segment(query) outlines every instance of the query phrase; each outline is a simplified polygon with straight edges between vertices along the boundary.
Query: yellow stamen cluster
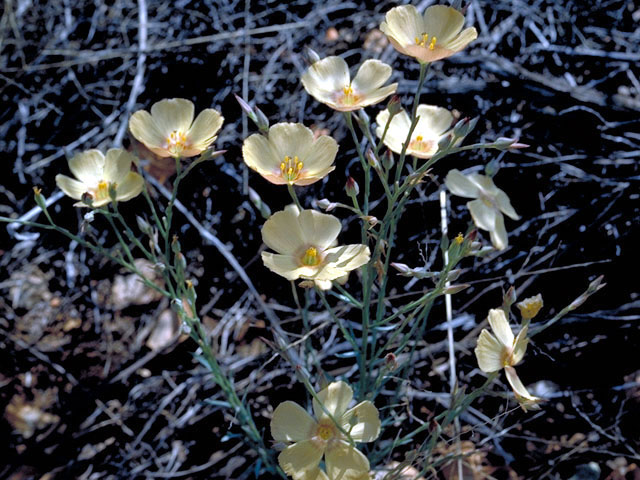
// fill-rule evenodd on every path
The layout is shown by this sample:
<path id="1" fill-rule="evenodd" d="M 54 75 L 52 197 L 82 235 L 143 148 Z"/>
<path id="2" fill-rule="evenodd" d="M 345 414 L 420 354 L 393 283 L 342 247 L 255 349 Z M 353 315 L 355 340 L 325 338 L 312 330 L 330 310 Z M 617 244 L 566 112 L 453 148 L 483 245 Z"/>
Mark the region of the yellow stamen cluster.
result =
<path id="1" fill-rule="evenodd" d="M 186 134 L 180 131 L 175 130 L 170 133 L 169 137 L 167 137 L 166 141 L 168 145 L 168 148 L 170 151 L 179 153 L 185 148 L 187 141 Z"/>
<path id="2" fill-rule="evenodd" d="M 346 85 L 348 86 L 343 87 L 343 95 L 341 99 L 341 103 L 345 105 L 352 105 L 357 103 L 360 99 L 360 97 L 354 93 L 353 87 L 350 85 Z"/>
<path id="3" fill-rule="evenodd" d="M 302 258 L 302 264 L 305 266 L 317 266 L 320 260 L 316 247 L 309 247 L 305 252 Z"/>
<path id="4" fill-rule="evenodd" d="M 283 161 L 281 162 L 280 167 L 282 177 L 289 182 L 294 182 L 299 176 L 304 164 L 299 160 L 298 156 L 291 157 L 285 156 Z"/>
<path id="5" fill-rule="evenodd" d="M 429 151 L 432 147 L 433 141 L 425 141 L 422 135 L 417 135 L 415 139 L 410 142 L 409 148 L 414 151 Z"/>
<path id="6" fill-rule="evenodd" d="M 324 424 L 319 424 L 316 433 L 322 440 L 326 441 L 330 439 L 334 436 L 334 432 L 332 427 L 330 425 Z"/>
<path id="7" fill-rule="evenodd" d="M 431 41 L 429 41 L 429 36 L 427 33 L 423 33 L 421 37 L 417 36 L 415 38 L 415 43 L 420 46 L 429 48 L 429 50 L 434 50 L 436 45 L 437 39 L 435 36 L 431 37 Z"/>
<path id="8" fill-rule="evenodd" d="M 460 245 L 461 244 L 464 242 L 464 237 L 462 233 L 458 233 L 454 240 L 455 240 L 456 244 Z"/>

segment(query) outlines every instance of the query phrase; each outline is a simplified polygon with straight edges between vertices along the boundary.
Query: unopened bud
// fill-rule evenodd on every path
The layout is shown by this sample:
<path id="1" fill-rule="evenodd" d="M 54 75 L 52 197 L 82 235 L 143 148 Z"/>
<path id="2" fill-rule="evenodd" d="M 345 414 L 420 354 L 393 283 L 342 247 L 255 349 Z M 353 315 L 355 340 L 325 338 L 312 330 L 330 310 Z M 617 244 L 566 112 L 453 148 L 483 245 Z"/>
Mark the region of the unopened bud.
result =
<path id="1" fill-rule="evenodd" d="M 368 148 L 365 153 L 365 157 L 367 160 L 370 166 L 379 171 L 381 166 L 372 149 Z"/>
<path id="2" fill-rule="evenodd" d="M 402 111 L 402 106 L 400 98 L 398 95 L 393 95 L 389 101 L 387 105 L 387 110 L 389 111 L 390 117 L 390 118 L 394 116 Z"/>
<path id="3" fill-rule="evenodd" d="M 453 129 L 453 133 L 455 137 L 459 138 L 463 138 L 468 135 L 475 125 L 471 126 L 471 122 L 469 117 L 465 117 L 457 122 Z"/>
<path id="4" fill-rule="evenodd" d="M 317 206 L 321 209 L 325 210 L 326 211 L 331 211 L 336 208 L 337 204 L 333 202 L 330 202 L 328 199 L 324 198 L 326 199 L 321 199 L 316 202 Z"/>
<path id="5" fill-rule="evenodd" d="M 174 253 L 179 253 L 181 250 L 181 246 L 177 235 L 173 235 L 171 243 L 171 248 Z"/>
<path id="6" fill-rule="evenodd" d="M 385 366 L 386 370 L 391 371 L 393 371 L 397 369 L 398 365 L 396 356 L 392 353 L 388 353 L 385 357 Z"/>
<path id="7" fill-rule="evenodd" d="M 33 188 L 34 196 L 34 200 L 39 207 L 43 210 L 46 210 L 46 201 L 44 197 L 41 193 L 41 189 L 39 187 L 35 186 Z"/>
<path id="8" fill-rule="evenodd" d="M 255 191 L 255 190 L 250 187 L 248 192 L 249 198 L 253 205 L 257 208 L 261 215 L 264 219 L 268 219 L 271 215 L 271 211 L 268 205 L 262 201 L 261 197 Z"/>
<path id="9" fill-rule="evenodd" d="M 411 270 L 411 269 L 408 265 L 401 263 L 392 262 L 390 265 L 397 270 L 402 274 L 408 274 Z"/>
<path id="10" fill-rule="evenodd" d="M 520 149 L 529 147 L 529 145 L 521 143 L 518 143 L 518 139 L 505 137 L 500 137 L 493 142 L 490 146 L 496 149 L 501 150 Z"/>
<path id="11" fill-rule="evenodd" d="M 455 294 L 471 286 L 469 285 L 471 284 L 460 284 L 458 285 L 452 285 L 446 288 L 444 292 L 446 294 L 451 294 L 449 295 Z"/>
<path id="12" fill-rule="evenodd" d="M 256 106 L 255 111 L 256 117 L 255 122 L 260 131 L 264 132 L 268 132 L 269 128 L 269 121 L 265 114 L 262 111 L 262 110 L 257 107 Z"/>
<path id="13" fill-rule="evenodd" d="M 361 218 L 369 224 L 369 229 L 375 227 L 379 222 L 378 218 L 374 216 L 364 216 Z"/>
<path id="14" fill-rule="evenodd" d="M 451 134 L 447 134 L 440 139 L 438 143 L 438 149 L 442 151 L 448 149 L 451 144 L 452 138 Z"/>
<path id="15" fill-rule="evenodd" d="M 539 312 L 543 306 L 543 299 L 540 293 L 536 295 L 528 298 L 527 298 L 520 302 L 515 305 L 520 309 L 521 315 L 524 320 L 530 320 L 534 318 Z"/>
<path id="16" fill-rule="evenodd" d="M 485 175 L 491 178 L 497 174 L 500 168 L 500 163 L 498 159 L 492 159 L 486 166 L 485 164 L 484 172 L 485 170 Z"/>
<path id="17" fill-rule="evenodd" d="M 81 201 L 88 206 L 91 207 L 93 206 L 93 196 L 88 192 L 84 192 L 81 197 Z"/>
<path id="18" fill-rule="evenodd" d="M 365 109 L 360 109 L 356 118 L 360 125 L 364 127 L 368 126 L 370 122 L 370 118 L 368 114 L 366 113 Z"/>
<path id="19" fill-rule="evenodd" d="M 306 60 L 310 63 L 308 64 L 313 64 L 320 60 L 320 58 L 319 54 L 312 49 L 306 46 L 305 51 L 306 56 L 305 54 Z"/>
<path id="20" fill-rule="evenodd" d="M 136 220 L 138 227 L 138 228 L 143 234 L 147 235 L 151 235 L 153 231 L 151 226 L 146 220 L 139 216 L 136 216 Z"/>
<path id="21" fill-rule="evenodd" d="M 348 177 L 348 179 L 345 185 L 345 190 L 347 195 L 351 197 L 356 197 L 359 193 L 359 187 L 357 183 L 352 177 Z"/>
<path id="22" fill-rule="evenodd" d="M 175 263 L 179 270 L 184 272 L 186 270 L 187 266 L 186 258 L 185 257 L 181 252 L 177 252 L 175 255 Z"/>
<path id="23" fill-rule="evenodd" d="M 384 167 L 387 171 L 392 170 L 390 169 L 394 167 L 395 161 L 393 153 L 391 150 L 387 150 L 383 156 L 382 157 L 382 163 Z"/>
<path id="24" fill-rule="evenodd" d="M 234 96 L 236 100 L 239 104 L 241 108 L 250 118 L 254 119 L 255 117 L 255 112 L 254 112 L 252 107 L 243 99 L 234 93 Z"/>
<path id="25" fill-rule="evenodd" d="M 516 300 L 517 300 L 517 296 L 515 287 L 514 286 L 510 286 L 503 296 L 503 308 L 505 312 L 509 312 L 511 307 Z"/>

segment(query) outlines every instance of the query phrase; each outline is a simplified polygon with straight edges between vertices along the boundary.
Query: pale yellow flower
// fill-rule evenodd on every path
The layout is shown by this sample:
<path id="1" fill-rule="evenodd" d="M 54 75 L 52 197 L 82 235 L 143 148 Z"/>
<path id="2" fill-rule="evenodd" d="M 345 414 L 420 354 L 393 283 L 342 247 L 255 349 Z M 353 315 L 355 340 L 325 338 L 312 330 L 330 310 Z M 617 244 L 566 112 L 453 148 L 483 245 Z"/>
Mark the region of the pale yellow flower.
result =
<path id="1" fill-rule="evenodd" d="M 343 480 L 342 472 L 338 472 L 337 476 L 330 477 L 322 470 L 318 466 L 317 468 L 307 471 L 306 470 L 303 474 L 293 477 L 297 480 Z M 354 471 L 350 472 L 348 476 L 349 480 L 371 480 L 371 476 L 368 471 L 358 472 Z"/>
<path id="2" fill-rule="evenodd" d="M 143 188 L 143 179 L 139 174 L 131 171 L 131 164 L 137 160 L 133 155 L 122 149 L 109 149 L 105 157 L 99 150 L 92 149 L 75 155 L 68 163 L 71 171 L 76 179 L 60 174 L 55 177 L 57 186 L 67 195 L 76 200 L 82 200 L 84 194 L 88 194 L 92 200 L 92 206 L 99 207 L 108 204 L 111 200 L 109 193 L 109 188 L 115 188 L 116 196 L 116 201 L 121 202 L 126 201 L 140 194 Z M 88 206 L 82 202 L 77 202 L 75 206 Z"/>
<path id="3" fill-rule="evenodd" d="M 262 237 L 265 244 L 278 253 L 262 252 L 262 259 L 266 267 L 289 280 L 301 279 L 312 282 L 323 290 L 330 289 L 334 280 L 344 282 L 351 271 L 367 263 L 370 257 L 370 252 L 368 246 L 361 244 L 337 246 L 337 237 L 341 230 L 341 223 L 336 217 L 312 210 L 300 210 L 293 204 L 281 211 L 274 214 L 266 221 L 262 229 Z"/>
<path id="4" fill-rule="evenodd" d="M 416 114 L 419 118 L 405 153 L 420 158 L 430 158 L 438 151 L 438 143 L 449 131 L 454 120 L 454 115 L 445 108 L 429 105 L 420 104 L 417 108 Z M 384 144 L 395 153 L 401 153 L 403 145 L 406 141 L 412 123 L 409 115 L 405 110 L 401 111 L 392 117 L 386 134 L 384 138 Z M 381 139 L 390 116 L 389 111 L 386 109 L 378 113 L 376 120 L 377 125 L 376 134 Z"/>
<path id="5" fill-rule="evenodd" d="M 508 246 L 508 238 L 504 223 L 503 213 L 514 220 L 519 220 L 519 217 L 513 208 L 508 197 L 505 192 L 495 186 L 494 182 L 490 177 L 474 173 L 465 176 L 458 169 L 453 169 L 448 174 L 445 180 L 445 184 L 452 194 L 468 198 L 474 198 L 475 200 L 468 202 L 467 206 L 477 227 L 490 232 L 491 241 L 496 249 L 503 250 Z"/>
<path id="6" fill-rule="evenodd" d="M 348 66 L 345 60 L 337 56 L 331 56 L 314 62 L 301 77 L 301 81 L 306 91 L 318 101 L 325 104 L 338 111 L 352 111 L 378 103 L 397 90 L 397 82 L 383 87 L 383 84 L 391 77 L 392 67 L 380 61 L 371 59 L 365 61 L 360 67 L 355 77 L 351 80 Z"/>
<path id="7" fill-rule="evenodd" d="M 309 185 L 321 179 L 336 168 L 333 165 L 338 149 L 338 144 L 332 137 L 323 135 L 314 140 L 313 131 L 299 123 L 279 123 L 269 128 L 268 136 L 260 134 L 254 134 L 245 139 L 242 150 L 245 163 L 269 181 L 275 184 Z"/>
<path id="8" fill-rule="evenodd" d="M 151 113 L 144 110 L 139 110 L 132 115 L 129 122 L 129 128 L 134 137 L 154 153 L 161 157 L 187 158 L 198 155 L 208 148 L 216 140 L 216 135 L 224 120 L 218 111 L 211 109 L 206 109 L 201 112 L 194 121 L 194 104 L 187 99 L 176 98 L 162 100 L 151 106 Z"/>
<path id="9" fill-rule="evenodd" d="M 520 302 L 515 305 L 519 308 L 522 318 L 526 320 L 530 320 L 534 318 L 539 312 L 543 305 L 542 294 L 538 294 L 535 296 L 527 298 Z"/>
<path id="10" fill-rule="evenodd" d="M 443 5 L 435 5 L 426 9 L 422 16 L 413 5 L 404 5 L 393 8 L 386 14 L 385 19 L 380 26 L 380 30 L 385 33 L 394 48 L 401 53 L 415 58 L 422 63 L 433 62 L 450 56 L 464 49 L 469 43 L 477 38 L 477 32 L 475 28 L 471 27 L 462 30 L 464 23 L 464 16 L 457 10 L 451 7 Z"/>
<path id="11" fill-rule="evenodd" d="M 274 411 L 271 423 L 272 435 L 277 442 L 292 443 L 279 454 L 278 461 L 284 472 L 298 480 L 303 479 L 311 480 L 315 474 L 317 479 L 362 480 L 369 470 L 369 463 L 366 457 L 350 443 L 340 428 L 348 433 L 354 442 L 372 442 L 379 436 L 381 426 L 377 409 L 370 401 L 364 401 L 349 409 L 348 408 L 353 398 L 353 391 L 344 381 L 338 381 L 330 384 L 316 395 L 321 403 L 314 399 L 313 404 L 315 419 L 296 403 L 289 401 L 282 402 Z M 318 464 L 325 455 L 326 475 L 318 469 Z"/>
<path id="12" fill-rule="evenodd" d="M 530 408 L 535 409 L 539 408 L 538 403 L 543 400 L 530 394 L 520 380 L 513 367 L 522 361 L 525 354 L 528 342 L 527 333 L 529 327 L 525 325 L 515 338 L 510 327 L 503 309 L 493 309 L 489 311 L 488 320 L 494 334 L 490 333 L 487 329 L 483 329 L 480 334 L 475 351 L 478 363 L 481 370 L 488 373 L 498 371 L 504 367 L 508 382 L 511 386 L 518 401 L 524 409 Z"/>

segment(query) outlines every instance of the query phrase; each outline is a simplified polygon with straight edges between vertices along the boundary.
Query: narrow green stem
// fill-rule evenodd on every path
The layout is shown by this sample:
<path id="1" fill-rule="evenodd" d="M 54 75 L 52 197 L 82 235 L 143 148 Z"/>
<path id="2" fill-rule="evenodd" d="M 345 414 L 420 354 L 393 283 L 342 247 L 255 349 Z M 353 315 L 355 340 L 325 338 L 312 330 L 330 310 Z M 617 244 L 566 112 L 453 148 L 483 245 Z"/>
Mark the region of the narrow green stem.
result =
<path id="1" fill-rule="evenodd" d="M 304 210 L 303 209 L 295 191 L 294 188 L 293 184 L 289 183 L 287 185 L 288 191 L 293 201 L 300 211 Z"/>

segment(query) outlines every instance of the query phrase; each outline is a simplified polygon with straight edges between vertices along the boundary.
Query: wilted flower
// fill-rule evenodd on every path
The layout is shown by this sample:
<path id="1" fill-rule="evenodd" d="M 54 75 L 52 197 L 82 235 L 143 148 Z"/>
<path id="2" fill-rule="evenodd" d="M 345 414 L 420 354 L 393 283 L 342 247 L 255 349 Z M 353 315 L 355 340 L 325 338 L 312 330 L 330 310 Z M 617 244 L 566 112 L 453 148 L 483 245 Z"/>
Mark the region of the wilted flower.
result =
<path id="1" fill-rule="evenodd" d="M 282 402 L 274 411 L 271 423 L 271 433 L 276 441 L 290 443 L 280 454 L 278 458 L 279 464 L 286 473 L 297 479 L 324 479 L 359 480 L 368 476 L 369 463 L 366 457 L 349 442 L 343 431 L 348 433 L 354 442 L 371 442 L 379 436 L 381 426 L 377 408 L 369 401 L 364 401 L 349 409 L 347 409 L 353 398 L 353 391 L 345 382 L 339 381 L 331 383 L 317 394 L 319 401 L 313 399 L 313 407 L 315 419 L 296 403 L 289 401 Z M 318 465 L 324 454 L 327 475 L 318 469 Z"/>
<path id="2" fill-rule="evenodd" d="M 155 154 L 161 157 L 188 158 L 198 155 L 207 149 L 216 139 L 216 135 L 224 120 L 218 111 L 211 109 L 206 109 L 201 112 L 194 121 L 194 104 L 187 99 L 175 98 L 162 100 L 152 105 L 150 114 L 144 110 L 139 110 L 132 115 L 129 122 L 129 128 L 134 137 L 142 143 Z"/>
<path id="3" fill-rule="evenodd" d="M 121 202 L 131 199 L 141 193 L 143 186 L 143 179 L 139 174 L 131 171 L 131 165 L 136 159 L 133 155 L 122 149 L 109 149 L 105 157 L 99 150 L 92 149 L 75 155 L 68 163 L 71 171 L 77 180 L 61 174 L 56 175 L 55 179 L 58 187 L 67 195 L 76 200 L 90 199 L 92 207 L 99 207 L 112 202 L 109 191 L 115 189 L 115 200 Z M 87 206 L 85 202 L 79 201 L 75 206 Z"/>
<path id="4" fill-rule="evenodd" d="M 474 222 L 478 228 L 489 231 L 492 243 L 496 249 L 503 250 L 508 246 L 508 238 L 504 223 L 503 213 L 514 220 L 518 220 L 520 218 L 514 210 L 506 193 L 495 186 L 491 178 L 480 174 L 474 173 L 465 176 L 458 169 L 453 169 L 448 174 L 445 180 L 445 184 L 452 194 L 468 198 L 477 199 L 467 203 Z"/>
<path id="5" fill-rule="evenodd" d="M 419 118 L 406 150 L 407 154 L 421 158 L 431 158 L 438 150 L 438 145 L 442 137 L 447 136 L 455 117 L 446 108 L 422 104 L 417 107 L 416 114 Z M 403 145 L 406 141 L 412 123 L 409 115 L 404 109 L 392 117 L 384 139 L 384 144 L 395 153 L 401 153 Z M 378 113 L 376 120 L 377 125 L 376 134 L 381 139 L 388 121 L 391 113 L 386 109 Z"/>
<path id="6" fill-rule="evenodd" d="M 534 296 L 527 298 L 520 302 L 515 305 L 519 308 L 522 318 L 526 320 L 530 320 L 534 318 L 539 312 L 543 305 L 542 294 L 538 294 Z"/>
<path id="7" fill-rule="evenodd" d="M 308 185 L 321 179 L 336 168 L 333 165 L 338 149 L 338 144 L 332 137 L 323 135 L 314 140 L 313 131 L 299 123 L 279 123 L 269 128 L 267 136 L 260 134 L 254 134 L 245 139 L 242 150 L 245 163 L 269 181 L 275 184 L 285 184 Z"/>
<path id="8" fill-rule="evenodd" d="M 265 244 L 278 253 L 262 252 L 262 259 L 266 267 L 289 280 L 301 279 L 310 281 L 323 290 L 330 289 L 334 280 L 345 282 L 349 272 L 367 263 L 370 257 L 370 252 L 368 246 L 361 244 L 337 246 L 337 237 L 341 229 L 341 223 L 336 217 L 312 210 L 299 210 L 296 206 L 290 205 L 283 210 L 272 215 L 265 223 L 262 229 L 262 236 Z"/>
<path id="9" fill-rule="evenodd" d="M 511 386 L 518 401 L 525 410 L 528 408 L 537 409 L 541 399 L 530 394 L 520 380 L 513 367 L 521 362 L 525 354 L 528 341 L 527 334 L 529 326 L 524 326 L 515 338 L 510 327 L 503 309 L 493 309 L 489 311 L 488 321 L 495 336 L 486 329 L 482 330 L 479 336 L 475 352 L 480 369 L 488 373 L 498 371 L 504 367 L 508 382 Z"/>
<path id="10" fill-rule="evenodd" d="M 426 9 L 422 16 L 413 5 L 402 5 L 394 8 L 387 12 L 385 19 L 380 26 L 380 30 L 387 35 L 388 39 L 397 51 L 404 54 L 415 58 L 422 63 L 428 63 L 448 57 L 462 50 L 472 41 L 477 38 L 477 31 L 473 26 L 462 30 L 464 23 L 464 16 L 457 10 L 451 7 L 442 5 L 435 5 Z"/>
<path id="11" fill-rule="evenodd" d="M 379 102 L 396 91 L 397 83 L 382 86 L 392 74 L 392 67 L 378 60 L 369 59 L 362 64 L 353 80 L 351 80 L 348 66 L 345 60 L 337 56 L 330 56 L 313 63 L 301 77 L 301 81 L 306 91 L 318 101 L 325 104 L 338 111 L 351 111 L 375 104 Z"/>

